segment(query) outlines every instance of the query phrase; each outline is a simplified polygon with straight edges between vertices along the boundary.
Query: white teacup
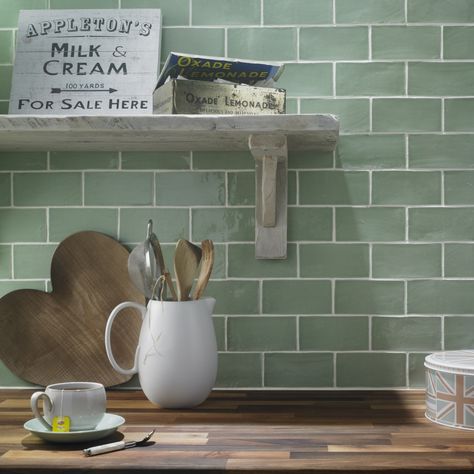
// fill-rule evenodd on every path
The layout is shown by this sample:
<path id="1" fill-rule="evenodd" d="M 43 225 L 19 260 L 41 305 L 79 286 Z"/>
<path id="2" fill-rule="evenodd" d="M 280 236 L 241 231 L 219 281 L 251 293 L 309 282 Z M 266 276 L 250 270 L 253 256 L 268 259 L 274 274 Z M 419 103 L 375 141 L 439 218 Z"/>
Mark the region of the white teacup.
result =
<path id="1" fill-rule="evenodd" d="M 69 417 L 70 425 L 70 431 L 93 430 L 102 419 L 106 410 L 106 394 L 103 384 L 92 382 L 68 382 L 66 383 L 59 383 L 47 386 L 44 392 L 35 392 L 31 398 L 31 407 L 34 415 L 48 430 L 52 430 L 53 420 L 57 417 Z M 39 410 L 38 403 L 39 399 L 43 399 L 43 406 L 44 416 L 42 416 Z"/>

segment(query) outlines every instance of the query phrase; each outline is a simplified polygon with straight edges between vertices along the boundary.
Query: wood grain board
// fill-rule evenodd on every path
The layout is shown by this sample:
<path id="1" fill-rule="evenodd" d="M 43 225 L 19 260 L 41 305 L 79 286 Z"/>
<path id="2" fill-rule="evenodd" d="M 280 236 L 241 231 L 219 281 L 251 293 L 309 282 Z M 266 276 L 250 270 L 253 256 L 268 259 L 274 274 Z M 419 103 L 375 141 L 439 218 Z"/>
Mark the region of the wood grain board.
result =
<path id="1" fill-rule="evenodd" d="M 113 239 L 97 232 L 79 232 L 65 239 L 57 248 L 52 259 L 51 268 L 52 293 L 35 290 L 16 290 L 0 298 L 0 358 L 13 373 L 30 382 L 41 385 L 69 381 L 96 381 L 108 386 L 119 384 L 129 380 L 131 376 L 125 376 L 114 371 L 108 360 L 105 350 L 104 335 L 106 321 L 112 309 L 122 301 L 144 302 L 144 297 L 129 281 L 127 270 L 128 250 Z M 112 335 L 112 345 L 119 364 L 126 367 L 132 367 L 142 319 L 132 311 L 117 318 Z"/>
<path id="2" fill-rule="evenodd" d="M 320 150 L 331 151 L 335 148 L 339 132 L 339 123 L 336 116 L 328 114 L 291 114 L 270 116 L 220 115 L 181 115 L 101 116 L 44 116 L 0 115 L 0 151 L 62 151 L 66 150 L 119 151 L 186 151 L 190 150 L 225 151 L 248 150 L 248 139 L 250 134 L 282 134 L 287 136 L 289 150 Z"/>
<path id="3" fill-rule="evenodd" d="M 207 472 L 212 473 L 282 473 L 286 472 L 323 473 L 345 473 L 426 474 L 431 473 L 474 472 L 474 432 L 448 428 L 433 424 L 424 418 L 424 393 L 420 391 L 341 391 L 335 392 L 215 391 L 205 403 L 193 410 L 161 410 L 146 400 L 140 391 L 108 391 L 108 411 L 125 416 L 126 424 L 108 440 L 138 440 L 153 428 L 158 428 L 152 439 L 154 445 L 89 458 L 83 457 L 81 449 L 100 443 L 95 442 L 78 445 L 51 445 L 26 432 L 21 425 L 32 416 L 29 409 L 30 390 L 2 390 L 0 394 L 0 472 L 30 473 L 95 471 L 100 473 L 153 471 L 163 473 Z"/>

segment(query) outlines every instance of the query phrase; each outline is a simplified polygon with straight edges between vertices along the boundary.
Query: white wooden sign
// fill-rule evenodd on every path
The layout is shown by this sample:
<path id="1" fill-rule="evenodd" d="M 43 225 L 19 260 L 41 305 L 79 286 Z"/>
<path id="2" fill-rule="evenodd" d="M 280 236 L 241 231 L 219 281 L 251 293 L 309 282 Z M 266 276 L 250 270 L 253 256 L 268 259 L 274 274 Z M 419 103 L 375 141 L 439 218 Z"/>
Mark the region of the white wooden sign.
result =
<path id="1" fill-rule="evenodd" d="M 153 114 L 153 92 L 156 86 L 160 61 L 161 33 L 161 13 L 159 9 L 111 9 L 107 10 L 25 10 L 20 12 L 15 60 L 9 110 L 9 114 L 114 115 Z"/>

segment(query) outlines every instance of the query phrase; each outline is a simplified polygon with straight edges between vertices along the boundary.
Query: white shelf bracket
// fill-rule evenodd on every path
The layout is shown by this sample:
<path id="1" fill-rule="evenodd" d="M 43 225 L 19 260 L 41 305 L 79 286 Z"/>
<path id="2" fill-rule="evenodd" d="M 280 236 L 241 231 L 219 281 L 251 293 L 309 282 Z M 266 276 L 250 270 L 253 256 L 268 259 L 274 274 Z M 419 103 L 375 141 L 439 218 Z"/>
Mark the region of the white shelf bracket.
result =
<path id="1" fill-rule="evenodd" d="M 287 198 L 288 176 L 287 137 L 283 134 L 252 134 L 249 138 L 249 148 L 256 162 L 256 259 L 285 259 L 287 254 Z"/>

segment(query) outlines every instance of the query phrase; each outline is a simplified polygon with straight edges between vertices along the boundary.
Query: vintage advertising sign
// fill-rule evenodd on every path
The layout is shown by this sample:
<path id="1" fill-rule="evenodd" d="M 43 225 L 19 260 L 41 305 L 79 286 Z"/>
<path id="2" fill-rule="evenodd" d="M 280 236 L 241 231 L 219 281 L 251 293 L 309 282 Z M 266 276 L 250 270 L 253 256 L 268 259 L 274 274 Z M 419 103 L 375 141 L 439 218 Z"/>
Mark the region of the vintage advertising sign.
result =
<path id="1" fill-rule="evenodd" d="M 25 10 L 20 12 L 16 51 L 9 110 L 9 114 L 119 115 L 153 114 L 153 92 L 156 86 L 160 61 L 161 33 L 161 13 L 159 9 L 105 10 Z"/>

